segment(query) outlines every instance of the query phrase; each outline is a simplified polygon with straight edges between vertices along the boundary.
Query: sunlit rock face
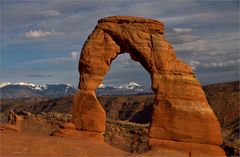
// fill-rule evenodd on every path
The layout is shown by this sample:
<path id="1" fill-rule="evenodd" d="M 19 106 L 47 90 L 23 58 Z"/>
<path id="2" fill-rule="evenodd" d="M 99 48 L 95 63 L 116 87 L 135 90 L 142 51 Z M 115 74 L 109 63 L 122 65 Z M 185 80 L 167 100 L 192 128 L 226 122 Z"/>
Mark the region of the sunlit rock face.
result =
<path id="1" fill-rule="evenodd" d="M 105 127 L 106 115 L 100 104 L 96 98 L 96 89 L 101 83 L 109 69 L 112 61 L 121 53 L 129 53 L 132 59 L 139 62 L 149 73 L 151 77 L 152 88 L 155 94 L 155 100 L 152 115 L 152 119 L 149 132 L 149 145 L 153 148 L 165 148 L 192 155 L 225 155 L 219 146 L 222 144 L 222 136 L 220 126 L 218 120 L 209 106 L 204 93 L 190 66 L 176 58 L 176 55 L 171 45 L 164 37 L 164 24 L 158 21 L 139 17 L 125 16 L 113 16 L 104 18 L 99 20 L 97 25 L 86 41 L 82 49 L 79 65 L 80 80 L 79 81 L 79 91 L 75 96 L 72 112 L 73 116 L 73 122 L 77 129 L 81 130 L 104 133 Z M 184 149 L 180 149 L 182 145 Z M 203 148 L 207 151 L 202 150 Z"/>

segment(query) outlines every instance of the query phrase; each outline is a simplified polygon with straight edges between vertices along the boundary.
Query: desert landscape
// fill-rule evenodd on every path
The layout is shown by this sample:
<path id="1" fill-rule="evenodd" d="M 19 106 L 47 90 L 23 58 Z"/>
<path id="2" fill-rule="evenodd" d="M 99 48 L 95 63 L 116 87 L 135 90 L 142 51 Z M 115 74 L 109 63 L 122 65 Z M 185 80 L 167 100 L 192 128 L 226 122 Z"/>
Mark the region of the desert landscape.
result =
<path id="1" fill-rule="evenodd" d="M 5 125 L 8 120 L 9 110 L 13 110 L 23 119 L 20 123 L 18 127 L 9 128 L 7 129 L 1 128 L 1 154 L 10 156 L 35 155 L 55 155 L 90 156 L 96 155 L 103 156 L 131 156 L 151 156 L 155 152 L 149 152 L 148 139 L 148 130 L 149 126 L 151 109 L 153 104 L 154 95 L 138 95 L 134 96 L 99 96 L 98 99 L 107 113 L 106 130 L 104 134 L 105 144 L 95 144 L 95 142 L 85 138 L 83 143 L 82 135 L 78 138 L 65 135 L 52 136 L 51 134 L 64 124 L 72 120 L 71 109 L 73 101 L 73 96 L 67 96 L 60 98 L 53 99 L 47 98 L 29 98 L 1 99 L 1 125 Z M 239 108 L 238 104 L 239 100 L 239 81 L 233 82 L 210 85 L 203 87 L 210 105 L 220 122 L 223 134 L 223 143 L 221 146 L 228 156 L 239 156 Z M 92 150 L 97 153 L 92 155 Z M 92 147 L 92 141 L 95 147 Z M 88 144 L 84 143 L 88 140 Z"/>
<path id="2" fill-rule="evenodd" d="M 106 3 L 102 1 L 25 1 L 12 1 L 2 0 L 1 5 L 1 59 L 0 104 L 0 128 L 1 156 L 77 156 L 81 157 L 106 156 L 159 156 L 170 157 L 174 156 L 185 157 L 231 157 L 240 155 L 240 138 L 239 123 L 240 119 L 239 92 L 240 83 L 239 78 L 239 22 L 239 1 L 206 1 L 202 2 L 194 1 L 161 1 L 121 2 L 110 0 Z"/>

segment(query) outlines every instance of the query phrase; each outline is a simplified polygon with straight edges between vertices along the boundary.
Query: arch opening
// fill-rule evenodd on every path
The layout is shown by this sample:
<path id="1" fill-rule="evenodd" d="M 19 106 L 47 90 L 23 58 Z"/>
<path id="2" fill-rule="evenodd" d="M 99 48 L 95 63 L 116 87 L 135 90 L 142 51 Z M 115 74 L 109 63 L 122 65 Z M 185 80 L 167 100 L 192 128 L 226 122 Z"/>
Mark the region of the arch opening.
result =
<path id="1" fill-rule="evenodd" d="M 134 60 L 131 58 L 129 53 L 127 52 L 125 52 L 120 54 L 111 61 L 111 66 L 109 66 L 109 69 L 104 77 L 101 84 L 106 85 L 118 87 L 119 85 L 131 82 L 136 82 L 136 83 L 141 85 L 144 89 L 145 90 L 149 91 L 149 90 L 151 87 L 151 78 L 149 74 L 146 70 L 138 61 Z M 137 93 L 132 93 L 135 94 Z"/>
<path id="2" fill-rule="evenodd" d="M 111 65 L 110 69 L 104 78 L 103 82 L 100 86 L 96 91 L 97 98 L 106 111 L 107 119 L 128 121 L 130 122 L 143 124 L 144 123 L 150 123 L 151 119 L 151 113 L 153 102 L 153 93 L 151 89 L 150 80 L 150 76 L 142 66 L 137 62 L 133 61 L 128 53 L 123 53 L 118 55 L 115 59 Z"/>
<path id="3" fill-rule="evenodd" d="M 99 87 L 96 92 L 98 100 L 103 107 L 106 113 L 106 128 L 104 134 L 105 142 L 109 144 L 114 147 L 130 152 L 142 153 L 148 151 L 150 148 L 148 144 L 148 132 L 151 120 L 152 110 L 154 97 L 153 93 L 151 89 L 151 82 L 149 73 L 143 67 L 137 60 L 133 60 L 132 56 L 127 52 L 125 52 L 118 55 L 111 63 L 109 70 L 105 76 L 102 82 L 101 87 L 105 87 L 101 91 L 104 92 L 104 89 L 111 90 L 105 95 L 99 93 Z M 119 93 L 116 93 L 115 88 L 125 85 L 129 84 L 130 82 L 134 82 L 142 86 L 143 91 L 119 90 Z M 151 90 L 151 93 L 148 91 Z"/>

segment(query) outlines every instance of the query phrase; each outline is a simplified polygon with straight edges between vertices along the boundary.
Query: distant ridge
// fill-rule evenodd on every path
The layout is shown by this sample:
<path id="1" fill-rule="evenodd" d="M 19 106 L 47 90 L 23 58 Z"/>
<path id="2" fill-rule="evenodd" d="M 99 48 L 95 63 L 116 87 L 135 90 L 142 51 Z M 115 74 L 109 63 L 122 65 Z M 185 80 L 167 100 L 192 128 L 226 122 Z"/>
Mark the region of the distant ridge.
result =
<path id="1" fill-rule="evenodd" d="M 38 85 L 31 83 L 27 83 L 23 82 L 13 83 L 7 82 L 5 83 L 0 83 L 1 97 L 2 98 L 18 98 L 37 97 L 43 97 L 56 98 L 68 95 L 74 94 L 77 90 L 77 89 L 71 86 L 72 85 L 62 84 L 42 84 Z"/>
<path id="2" fill-rule="evenodd" d="M 100 84 L 96 92 L 98 96 L 99 95 L 116 95 L 114 96 L 121 95 L 139 95 L 147 93 L 152 93 L 152 90 L 150 89 L 145 89 L 139 84 L 133 81 L 132 81 L 119 85 L 110 85 Z"/>
<path id="3" fill-rule="evenodd" d="M 19 82 L 15 83 L 5 82 L 1 82 L 0 85 L 1 94 L 1 98 L 18 98 L 39 97 L 43 97 L 56 98 L 68 95 L 72 95 L 76 93 L 77 90 L 78 89 L 69 84 L 35 84 L 27 82 Z M 145 89 L 139 84 L 133 81 L 129 81 L 131 82 L 120 84 L 122 85 L 107 85 L 101 84 L 96 91 L 97 95 L 137 95 L 149 93 L 152 93 L 151 89 Z"/>

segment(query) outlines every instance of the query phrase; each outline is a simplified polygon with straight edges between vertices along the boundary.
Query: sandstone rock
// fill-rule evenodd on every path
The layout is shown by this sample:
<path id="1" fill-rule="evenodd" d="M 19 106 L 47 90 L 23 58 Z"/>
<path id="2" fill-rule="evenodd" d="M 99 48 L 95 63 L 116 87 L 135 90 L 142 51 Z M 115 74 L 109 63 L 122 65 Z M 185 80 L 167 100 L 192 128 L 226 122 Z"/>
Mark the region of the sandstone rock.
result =
<path id="1" fill-rule="evenodd" d="M 204 93 L 190 66 L 177 59 L 174 51 L 172 47 L 166 40 L 163 35 L 164 31 L 164 27 L 163 23 L 158 21 L 139 17 L 121 16 L 114 16 L 101 19 L 83 46 L 79 63 L 79 68 L 80 78 L 79 87 L 80 91 L 75 95 L 73 109 L 73 122 L 77 129 L 91 131 L 103 132 L 105 128 L 105 113 L 96 98 L 95 91 L 102 81 L 108 71 L 112 61 L 121 53 L 129 53 L 132 59 L 139 62 L 151 75 L 152 88 L 155 94 L 155 103 L 153 109 L 152 121 L 149 132 L 149 137 L 153 139 L 165 139 L 193 143 L 199 143 L 218 146 L 222 143 L 221 129 L 216 117 L 209 106 Z M 214 154 L 215 150 L 209 149 L 209 154 Z"/>
<path id="2" fill-rule="evenodd" d="M 82 90 L 81 90 L 75 95 L 74 99 L 74 103 L 72 108 L 73 124 L 75 125 L 76 129 L 89 131 L 98 132 L 104 132 L 105 128 L 106 114 L 104 110 L 100 104 L 97 100 L 95 96 L 91 93 L 86 92 Z"/>
<path id="3" fill-rule="evenodd" d="M 1 130 L 6 130 L 17 131 L 17 132 L 21 131 L 20 127 L 18 125 L 8 124 L 4 124 L 0 125 Z"/>
<path id="4" fill-rule="evenodd" d="M 16 123 L 18 123 L 22 121 L 23 119 L 23 117 L 18 115 L 16 115 Z"/>
<path id="5" fill-rule="evenodd" d="M 206 144 L 193 143 L 178 141 L 159 139 L 150 139 L 151 147 L 151 149 L 155 149 L 159 151 L 160 152 L 166 152 L 170 153 L 166 155 L 173 156 L 185 156 L 189 157 L 210 156 L 225 156 L 225 152 L 218 146 Z"/>
<path id="6" fill-rule="evenodd" d="M 65 129 L 59 128 L 61 129 L 58 129 L 52 133 L 50 134 L 53 136 L 58 136 L 62 137 L 67 136 L 74 136 L 75 134 L 75 130 L 69 129 Z"/>
<path id="7" fill-rule="evenodd" d="M 25 111 L 22 111 L 23 116 L 24 114 L 24 119 L 27 119 L 36 120 L 37 117 L 35 117 L 37 116 L 33 114 L 33 113 Z"/>
<path id="8" fill-rule="evenodd" d="M 64 129 L 60 128 L 56 130 L 49 135 L 53 136 L 68 137 L 78 138 L 82 140 L 86 139 L 87 137 L 87 139 L 92 141 L 96 143 L 104 143 L 104 139 L 103 134 L 96 132 L 82 131 L 70 129 Z"/>
<path id="9" fill-rule="evenodd" d="M 0 127 L 0 130 L 4 130 L 6 129 L 1 126 Z"/>
<path id="10" fill-rule="evenodd" d="M 75 130 L 75 125 L 72 123 L 63 123 L 65 124 L 61 124 L 60 127 L 61 128 L 66 129 Z"/>

